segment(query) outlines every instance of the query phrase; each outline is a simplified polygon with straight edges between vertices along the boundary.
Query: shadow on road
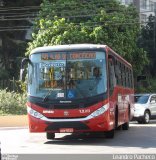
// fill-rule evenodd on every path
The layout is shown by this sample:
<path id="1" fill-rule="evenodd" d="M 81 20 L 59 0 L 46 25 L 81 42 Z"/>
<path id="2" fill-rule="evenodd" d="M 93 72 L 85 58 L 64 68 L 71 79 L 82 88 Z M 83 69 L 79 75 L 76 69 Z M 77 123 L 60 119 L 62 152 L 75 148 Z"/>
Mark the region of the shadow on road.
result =
<path id="1" fill-rule="evenodd" d="M 131 122 L 130 127 L 130 128 L 128 131 L 118 130 L 115 132 L 115 136 L 114 139 L 109 139 L 105 138 L 105 136 L 98 135 L 93 137 L 94 136 L 91 136 L 83 134 L 75 134 L 67 135 L 63 137 L 54 139 L 55 140 L 48 141 L 43 144 L 45 144 L 51 145 L 49 144 L 55 145 L 53 144 L 62 145 L 80 145 L 99 146 L 103 146 L 122 147 L 131 147 L 150 148 L 156 148 L 156 121 L 151 121 L 150 124 L 137 124 L 137 122 Z"/>

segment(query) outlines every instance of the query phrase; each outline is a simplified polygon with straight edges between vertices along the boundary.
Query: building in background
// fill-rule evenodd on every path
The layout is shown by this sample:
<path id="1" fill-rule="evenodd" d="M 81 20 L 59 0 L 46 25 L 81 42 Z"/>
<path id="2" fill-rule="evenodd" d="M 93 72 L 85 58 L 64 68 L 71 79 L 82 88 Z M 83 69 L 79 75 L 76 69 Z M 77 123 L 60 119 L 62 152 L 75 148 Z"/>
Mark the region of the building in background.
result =
<path id="1" fill-rule="evenodd" d="M 134 3 L 133 2 L 133 0 L 118 0 L 122 3 L 120 4 L 127 5 Z"/>
<path id="2" fill-rule="evenodd" d="M 118 0 L 122 3 L 120 4 L 127 5 L 134 4 L 138 10 L 140 17 L 140 21 L 141 23 L 145 23 L 148 19 L 148 18 L 152 13 L 152 15 L 156 15 L 156 0 Z"/>

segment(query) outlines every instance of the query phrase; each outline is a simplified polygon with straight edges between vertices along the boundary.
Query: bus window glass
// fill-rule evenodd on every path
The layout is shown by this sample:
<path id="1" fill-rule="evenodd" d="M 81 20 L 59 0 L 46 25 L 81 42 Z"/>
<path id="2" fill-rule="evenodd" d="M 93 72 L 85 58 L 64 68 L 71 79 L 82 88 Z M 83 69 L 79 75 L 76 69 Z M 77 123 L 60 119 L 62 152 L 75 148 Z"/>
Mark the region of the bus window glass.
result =
<path id="1" fill-rule="evenodd" d="M 75 99 L 94 96 L 105 93 L 107 89 L 106 63 L 105 56 L 105 52 L 94 52 L 86 51 L 84 52 L 74 52 L 64 53 L 66 52 L 58 53 L 47 53 L 41 54 L 43 53 L 34 54 L 30 57 L 34 67 L 35 72 L 34 78 L 32 78 L 32 84 L 29 84 L 28 87 L 29 94 L 36 97 L 44 97 L 50 92 L 49 99 Z M 32 70 L 30 66 L 29 68 L 30 72 Z"/>
<path id="2" fill-rule="evenodd" d="M 117 85 L 120 85 L 120 80 L 121 82 L 120 78 L 121 74 L 120 69 L 118 63 L 118 61 L 116 61 L 115 68 L 115 74 L 117 82 Z"/>

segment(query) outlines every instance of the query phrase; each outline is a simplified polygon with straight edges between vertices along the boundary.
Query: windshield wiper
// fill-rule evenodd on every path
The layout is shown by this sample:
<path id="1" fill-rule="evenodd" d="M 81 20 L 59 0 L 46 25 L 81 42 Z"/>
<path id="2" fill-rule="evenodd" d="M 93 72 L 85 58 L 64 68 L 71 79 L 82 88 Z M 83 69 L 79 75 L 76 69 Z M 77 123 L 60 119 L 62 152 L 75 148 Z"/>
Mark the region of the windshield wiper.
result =
<path id="1" fill-rule="evenodd" d="M 49 90 L 48 92 L 43 99 L 43 102 L 47 101 L 49 96 L 50 96 L 53 90 L 54 89 Z"/>

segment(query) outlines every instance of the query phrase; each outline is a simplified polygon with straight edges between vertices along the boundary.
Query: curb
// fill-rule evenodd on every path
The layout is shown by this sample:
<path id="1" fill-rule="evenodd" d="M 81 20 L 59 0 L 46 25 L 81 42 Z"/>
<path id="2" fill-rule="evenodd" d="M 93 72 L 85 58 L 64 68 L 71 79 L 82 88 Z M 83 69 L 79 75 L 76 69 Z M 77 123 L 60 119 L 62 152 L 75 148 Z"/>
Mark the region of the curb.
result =
<path id="1" fill-rule="evenodd" d="M 24 126 L 20 127 L 21 126 L 17 127 L 0 127 L 0 131 L 1 131 L 5 130 L 3 131 L 8 130 L 16 130 L 25 129 L 29 129 L 28 126 Z"/>
<path id="2" fill-rule="evenodd" d="M 28 120 L 27 115 L 9 115 L 7 116 L 0 116 L 0 127 L 21 127 L 28 126 Z"/>

